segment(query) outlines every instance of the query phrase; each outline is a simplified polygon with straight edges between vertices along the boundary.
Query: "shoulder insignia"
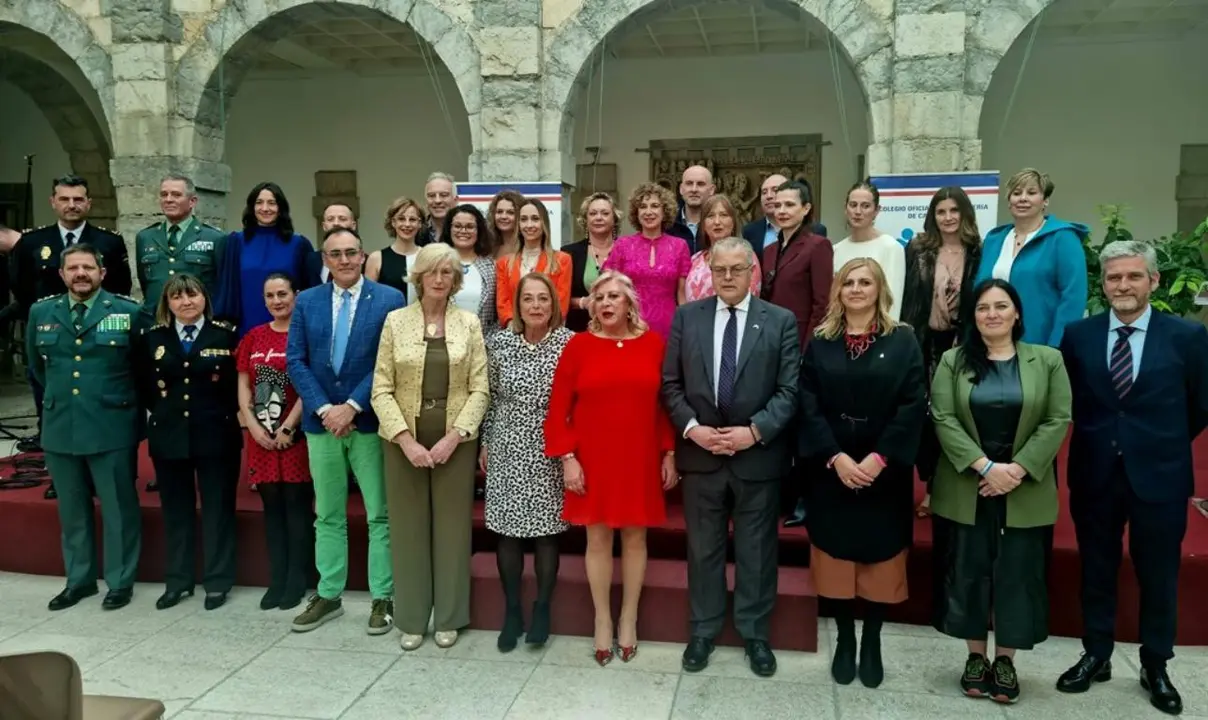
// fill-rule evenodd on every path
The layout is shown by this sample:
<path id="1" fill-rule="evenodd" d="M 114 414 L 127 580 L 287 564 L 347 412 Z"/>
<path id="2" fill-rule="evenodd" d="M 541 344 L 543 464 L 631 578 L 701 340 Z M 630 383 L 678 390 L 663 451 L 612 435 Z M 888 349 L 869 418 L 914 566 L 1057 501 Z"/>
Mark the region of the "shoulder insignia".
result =
<path id="1" fill-rule="evenodd" d="M 53 300 L 63 297 L 64 294 L 56 294 L 37 299 L 35 304 Z"/>
<path id="2" fill-rule="evenodd" d="M 236 331 L 235 325 L 226 321 L 220 320 L 212 320 L 211 323 L 215 326 L 226 330 L 232 332 Z"/>

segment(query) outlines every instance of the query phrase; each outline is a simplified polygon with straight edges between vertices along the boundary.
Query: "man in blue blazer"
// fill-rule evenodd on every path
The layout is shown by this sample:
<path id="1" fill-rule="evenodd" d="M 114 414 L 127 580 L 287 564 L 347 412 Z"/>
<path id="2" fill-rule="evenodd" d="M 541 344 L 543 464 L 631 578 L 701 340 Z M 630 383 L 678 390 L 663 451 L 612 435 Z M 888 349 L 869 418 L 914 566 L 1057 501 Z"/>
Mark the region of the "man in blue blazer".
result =
<path id="1" fill-rule="evenodd" d="M 294 632 L 307 632 L 343 614 L 341 598 L 347 579 L 347 476 L 350 468 L 359 483 L 367 517 L 369 538 L 368 575 L 372 604 L 367 633 L 382 636 L 393 628 L 393 579 L 381 450 L 377 436 L 378 420 L 369 403 L 378 343 L 387 314 L 405 305 L 401 292 L 369 280 L 362 275 L 364 256 L 361 241 L 355 230 L 337 226 L 326 233 L 320 250 L 332 281 L 299 293 L 291 322 L 287 346 L 287 371 L 303 402 L 302 428 L 306 435 L 315 495 L 316 524 L 315 559 L 320 576 L 318 591 L 292 625 Z"/>
<path id="2" fill-rule="evenodd" d="M 1208 333 L 1203 325 L 1153 310 L 1148 298 L 1159 282 L 1154 249 L 1143 242 L 1124 241 L 1109 243 L 1101 252 L 1103 286 L 1112 310 L 1067 325 L 1061 347 L 1073 389 L 1073 428 L 1068 467 L 1071 512 L 1075 525 L 1082 566 L 1082 605 L 1084 620 L 1084 656 L 1057 681 L 1058 691 L 1085 692 L 1093 683 L 1110 680 L 1119 574 L 1124 526 L 1129 526 L 1130 550 L 1140 590 L 1141 685 L 1149 692 L 1152 706 L 1171 715 L 1181 713 L 1182 701 L 1166 672 L 1176 633 L 1178 574 L 1194 480 L 1191 443 L 1208 423 Z"/>

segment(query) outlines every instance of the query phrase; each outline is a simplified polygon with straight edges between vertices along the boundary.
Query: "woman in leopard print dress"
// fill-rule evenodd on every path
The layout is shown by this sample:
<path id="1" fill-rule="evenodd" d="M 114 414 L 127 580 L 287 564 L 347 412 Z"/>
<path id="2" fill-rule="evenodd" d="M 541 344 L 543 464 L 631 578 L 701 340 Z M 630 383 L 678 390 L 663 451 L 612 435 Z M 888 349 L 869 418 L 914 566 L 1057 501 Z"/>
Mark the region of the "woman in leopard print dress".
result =
<path id="1" fill-rule="evenodd" d="M 564 492 L 561 462 L 545 456 L 543 426 L 548 408 L 553 376 L 563 349 L 574 333 L 563 326 L 563 317 L 554 283 L 543 273 L 530 273 L 519 282 L 508 328 L 490 335 L 487 347 L 491 402 L 482 427 L 480 464 L 486 475 L 485 517 L 487 528 L 498 534 L 497 562 L 506 600 L 505 622 L 497 643 L 501 653 L 514 649 L 524 626 L 520 598 L 524 539 L 533 537 L 538 591 L 525 643 L 542 645 L 549 636 L 550 602 L 558 571 L 560 534 L 568 527 L 562 519 Z"/>

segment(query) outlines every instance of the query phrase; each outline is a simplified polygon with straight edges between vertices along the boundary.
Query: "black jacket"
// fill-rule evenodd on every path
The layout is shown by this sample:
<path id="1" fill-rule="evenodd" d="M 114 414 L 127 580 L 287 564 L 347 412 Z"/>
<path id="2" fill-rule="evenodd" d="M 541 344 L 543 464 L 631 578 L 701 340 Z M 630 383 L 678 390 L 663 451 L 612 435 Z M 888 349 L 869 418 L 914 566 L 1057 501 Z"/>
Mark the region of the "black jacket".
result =
<path id="1" fill-rule="evenodd" d="M 238 337 L 232 325 L 210 320 L 204 323 L 189 351 L 185 352 L 174 323 L 148 328 L 140 338 L 137 357 L 141 403 L 151 413 L 147 432 L 150 454 L 155 458 L 176 460 L 219 455 L 238 454 L 242 448 L 242 433 L 238 421 L 238 379 L 235 354 Z"/>
<path id="2" fill-rule="evenodd" d="M 9 261 L 9 269 L 14 296 L 19 306 L 18 317 L 27 318 L 29 308 L 39 299 L 68 292 L 59 274 L 60 254 L 64 248 L 59 228 L 55 223 L 23 234 L 14 248 Z M 120 235 L 86 222 L 82 227 L 79 242 L 88 243 L 99 252 L 106 271 L 101 287 L 112 293 L 128 296 L 132 289 L 132 273 L 125 242 Z"/>
<path id="3" fill-rule="evenodd" d="M 923 351 L 925 360 L 932 364 L 940 357 L 931 358 L 931 348 L 929 343 L 931 332 L 929 325 L 934 293 L 935 270 L 938 259 L 938 250 L 924 250 L 918 236 L 909 243 L 905 251 L 906 265 L 906 277 L 901 308 L 900 321 L 912 327 Z M 959 312 L 954 327 L 958 343 L 967 320 L 971 318 L 973 300 L 972 295 L 981 258 L 981 243 L 974 246 L 967 246 L 959 296 Z M 950 348 L 941 348 L 940 353 Z"/>

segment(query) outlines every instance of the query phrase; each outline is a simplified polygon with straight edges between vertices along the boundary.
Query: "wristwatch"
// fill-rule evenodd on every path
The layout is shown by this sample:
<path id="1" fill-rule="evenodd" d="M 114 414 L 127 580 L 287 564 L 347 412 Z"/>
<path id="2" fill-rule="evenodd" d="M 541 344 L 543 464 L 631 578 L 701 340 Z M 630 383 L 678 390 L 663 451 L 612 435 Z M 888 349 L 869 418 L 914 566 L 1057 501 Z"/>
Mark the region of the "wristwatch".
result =
<path id="1" fill-rule="evenodd" d="M 283 426 L 280 431 L 287 436 L 293 436 L 294 430 L 287 426 Z"/>
<path id="2" fill-rule="evenodd" d="M 470 436 L 470 432 L 460 428 L 454 428 L 458 434 L 462 439 L 468 439 Z"/>

